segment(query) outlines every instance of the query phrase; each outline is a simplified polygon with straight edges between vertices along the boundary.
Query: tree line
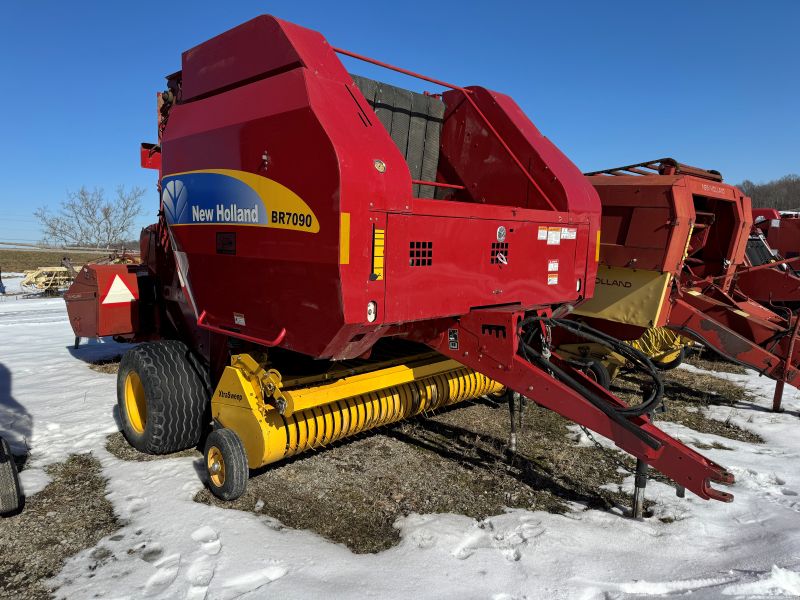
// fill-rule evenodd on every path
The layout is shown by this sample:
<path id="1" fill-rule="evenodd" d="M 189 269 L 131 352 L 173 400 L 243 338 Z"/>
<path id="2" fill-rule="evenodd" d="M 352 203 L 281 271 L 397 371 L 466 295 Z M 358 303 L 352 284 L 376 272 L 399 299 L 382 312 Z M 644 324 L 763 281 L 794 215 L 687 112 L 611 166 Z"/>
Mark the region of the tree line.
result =
<path id="1" fill-rule="evenodd" d="M 753 207 L 758 208 L 774 208 L 780 210 L 800 210 L 800 175 L 792 174 L 766 183 L 757 184 L 749 180 L 743 181 L 738 187 L 751 198 Z"/>

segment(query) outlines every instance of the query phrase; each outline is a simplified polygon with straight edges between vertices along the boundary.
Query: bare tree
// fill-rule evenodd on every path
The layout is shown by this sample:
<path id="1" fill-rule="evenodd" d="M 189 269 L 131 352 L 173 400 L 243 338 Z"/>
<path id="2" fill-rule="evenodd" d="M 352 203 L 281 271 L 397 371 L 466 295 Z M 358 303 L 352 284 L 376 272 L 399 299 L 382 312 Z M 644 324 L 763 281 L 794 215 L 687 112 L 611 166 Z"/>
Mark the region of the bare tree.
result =
<path id="1" fill-rule="evenodd" d="M 45 242 L 67 245 L 101 247 L 116 246 L 130 238 L 136 219 L 142 212 L 141 200 L 145 193 L 144 188 L 134 187 L 127 191 L 122 185 L 116 189 L 116 197 L 107 201 L 103 188 L 89 190 L 82 186 L 78 191 L 68 193 L 67 199 L 63 201 L 57 213 L 53 214 L 45 207 L 35 210 L 34 216 L 42 226 Z"/>

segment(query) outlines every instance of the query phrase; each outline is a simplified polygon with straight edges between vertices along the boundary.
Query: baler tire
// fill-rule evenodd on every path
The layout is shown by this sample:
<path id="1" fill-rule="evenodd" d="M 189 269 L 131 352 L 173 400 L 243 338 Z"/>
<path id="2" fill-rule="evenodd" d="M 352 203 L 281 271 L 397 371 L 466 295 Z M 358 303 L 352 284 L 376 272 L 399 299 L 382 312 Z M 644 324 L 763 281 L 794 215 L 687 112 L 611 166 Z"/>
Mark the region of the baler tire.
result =
<path id="1" fill-rule="evenodd" d="M 0 515 L 5 515 L 18 511 L 21 505 L 21 490 L 16 465 L 8 444 L 4 438 L 0 437 Z"/>
<path id="2" fill-rule="evenodd" d="M 210 491 L 217 497 L 226 501 L 236 500 L 245 492 L 249 475 L 249 470 L 247 456 L 242 441 L 232 429 L 222 428 L 212 431 L 206 439 L 204 455 L 207 474 L 207 483 Z M 217 472 L 212 472 L 214 461 L 221 462 L 221 466 Z"/>
<path id="3" fill-rule="evenodd" d="M 611 383 L 611 377 L 608 369 L 600 360 L 591 360 L 586 368 L 586 374 L 597 383 L 605 389 L 610 389 Z"/>
<path id="4" fill-rule="evenodd" d="M 682 347 L 679 352 L 678 356 L 674 359 L 670 361 L 666 362 L 661 362 L 654 360 L 652 361 L 654 365 L 658 370 L 663 371 L 671 370 L 676 368 L 682 364 L 685 359 L 686 355 L 686 348 Z"/>
<path id="5" fill-rule="evenodd" d="M 144 343 L 126 352 L 121 361 L 117 381 L 118 408 L 124 436 L 135 449 L 148 454 L 168 454 L 197 446 L 210 422 L 210 386 L 208 372 L 182 341 L 165 340 L 156 342 Z"/>

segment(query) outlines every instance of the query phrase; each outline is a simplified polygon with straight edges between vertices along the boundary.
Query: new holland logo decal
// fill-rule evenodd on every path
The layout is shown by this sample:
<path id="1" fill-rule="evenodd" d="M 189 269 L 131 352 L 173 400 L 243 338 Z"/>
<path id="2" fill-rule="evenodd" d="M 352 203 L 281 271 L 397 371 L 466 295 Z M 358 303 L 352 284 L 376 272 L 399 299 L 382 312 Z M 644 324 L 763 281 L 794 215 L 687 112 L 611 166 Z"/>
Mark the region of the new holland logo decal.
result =
<path id="1" fill-rule="evenodd" d="M 212 224 L 243 225 L 285 229 L 315 233 L 319 232 L 319 224 L 311 208 L 296 194 L 278 182 L 252 173 L 233 170 L 204 170 L 176 174 L 165 177 L 162 181 L 162 204 L 167 222 L 173 226 Z"/>

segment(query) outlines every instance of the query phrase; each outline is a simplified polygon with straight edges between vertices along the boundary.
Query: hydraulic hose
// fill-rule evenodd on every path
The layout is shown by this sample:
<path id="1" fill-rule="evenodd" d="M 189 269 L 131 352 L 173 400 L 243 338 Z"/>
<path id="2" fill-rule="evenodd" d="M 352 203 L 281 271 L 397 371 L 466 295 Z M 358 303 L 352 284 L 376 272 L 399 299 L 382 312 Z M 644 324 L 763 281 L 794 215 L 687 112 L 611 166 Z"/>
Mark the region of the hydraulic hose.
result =
<path id="1" fill-rule="evenodd" d="M 632 433 L 650 447 L 656 450 L 660 448 L 662 444 L 657 440 L 641 429 L 641 427 L 631 422 L 623 412 L 610 404 L 559 367 L 545 358 L 534 349 L 522 341 L 521 346 L 523 354 L 528 361 L 542 369 L 551 372 L 556 378 L 576 391 L 599 410 L 620 426 Z"/>
<path id="2" fill-rule="evenodd" d="M 562 327 L 575 335 L 610 348 L 623 356 L 645 373 L 653 380 L 654 385 L 646 399 L 639 405 L 627 408 L 619 408 L 611 406 L 596 394 L 589 392 L 592 397 L 615 413 L 624 416 L 639 416 L 651 414 L 661 403 L 664 389 L 663 382 L 656 368 L 647 355 L 617 339 L 585 324 L 569 320 L 535 316 L 526 318 L 521 324 L 522 328 L 535 322 L 542 322 L 553 327 Z M 523 339 L 520 344 L 527 359 L 530 354 L 546 363 L 546 368 L 552 369 L 555 373 L 557 368 L 559 379 L 582 393 L 589 391 L 575 379 L 565 372 L 548 361 Z M 579 390 L 576 385 L 584 389 Z"/>

